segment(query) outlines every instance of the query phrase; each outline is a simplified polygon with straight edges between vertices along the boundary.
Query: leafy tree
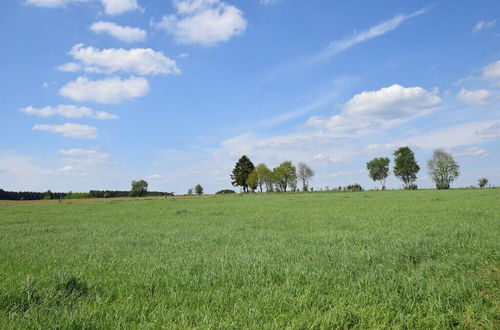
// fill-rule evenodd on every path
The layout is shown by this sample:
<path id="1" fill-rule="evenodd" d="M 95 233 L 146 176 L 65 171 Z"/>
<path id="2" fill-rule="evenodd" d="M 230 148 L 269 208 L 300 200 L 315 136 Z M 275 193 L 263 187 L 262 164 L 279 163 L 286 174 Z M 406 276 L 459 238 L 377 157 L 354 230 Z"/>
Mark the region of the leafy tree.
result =
<path id="1" fill-rule="evenodd" d="M 198 195 L 202 195 L 203 193 L 203 187 L 199 184 L 197 184 L 194 188 L 195 193 Z"/>
<path id="2" fill-rule="evenodd" d="M 193 190 L 194 192 L 193 188 L 189 188 L 187 194 L 189 195 L 193 195 Z"/>
<path id="3" fill-rule="evenodd" d="M 304 191 L 308 191 L 309 182 L 311 179 L 315 174 L 313 170 L 307 165 L 306 164 L 301 162 L 302 163 L 299 163 L 297 172 L 297 176 L 300 181 L 302 181 L 302 190 Z"/>
<path id="4" fill-rule="evenodd" d="M 51 190 L 48 190 L 45 194 L 43 199 L 46 200 L 51 200 L 52 198 L 52 194 Z"/>
<path id="5" fill-rule="evenodd" d="M 483 188 L 487 186 L 489 181 L 488 180 L 487 178 L 482 178 L 480 179 L 479 179 L 478 183 L 480 188 Z"/>
<path id="6" fill-rule="evenodd" d="M 244 192 L 248 192 L 248 186 L 247 181 L 249 174 L 255 169 L 254 165 L 246 155 L 243 155 L 238 161 L 235 166 L 233 170 L 231 175 L 232 185 L 235 186 L 240 186 L 243 188 Z"/>
<path id="7" fill-rule="evenodd" d="M 420 168 L 415 159 L 413 151 L 408 147 L 401 147 L 394 152 L 395 161 L 394 172 L 396 177 L 403 181 L 405 189 L 412 189 L 413 183 L 417 178 L 416 174 L 419 172 Z"/>
<path id="8" fill-rule="evenodd" d="M 427 164 L 430 175 L 432 179 L 436 184 L 436 189 L 449 189 L 450 185 L 460 174 L 459 166 L 454 159 L 451 154 L 442 149 L 434 150 L 432 159 L 429 160 Z"/>
<path id="9" fill-rule="evenodd" d="M 380 181 L 381 189 L 384 190 L 385 188 L 385 183 L 387 178 L 389 174 L 389 166 L 390 160 L 386 157 L 379 157 L 381 158 L 376 158 L 367 163 L 367 169 L 369 173 L 370 178 L 374 181 Z"/>
<path id="10" fill-rule="evenodd" d="M 283 162 L 277 167 L 273 169 L 274 176 L 278 187 L 280 191 L 286 192 L 288 187 L 295 185 L 296 187 L 297 176 L 296 169 L 290 160 Z"/>
<path id="11" fill-rule="evenodd" d="M 257 179 L 256 183 L 260 190 L 260 192 L 263 192 L 263 186 L 266 186 L 268 192 L 269 188 L 268 184 L 270 181 L 272 185 L 272 171 L 264 164 L 262 163 L 258 165 L 257 166 L 254 171 L 256 172 L 256 179 Z"/>
<path id="12" fill-rule="evenodd" d="M 255 191 L 258 185 L 258 174 L 255 168 L 248 176 L 246 182 L 249 189 L 253 192 Z"/>
<path id="13" fill-rule="evenodd" d="M 132 181 L 131 186 L 130 196 L 135 197 L 140 197 L 144 196 L 147 192 L 148 187 L 148 183 L 144 180 L 140 180 L 138 181 Z"/>

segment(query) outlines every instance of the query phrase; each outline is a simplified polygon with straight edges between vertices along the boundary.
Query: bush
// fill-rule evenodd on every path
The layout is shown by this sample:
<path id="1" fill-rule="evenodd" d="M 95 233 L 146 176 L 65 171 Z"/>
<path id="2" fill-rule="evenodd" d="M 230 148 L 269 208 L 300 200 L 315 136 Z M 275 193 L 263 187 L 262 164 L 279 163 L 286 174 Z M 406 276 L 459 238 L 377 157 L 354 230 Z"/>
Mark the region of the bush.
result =
<path id="1" fill-rule="evenodd" d="M 218 194 L 233 194 L 237 193 L 233 190 L 227 189 L 223 190 L 221 190 L 215 193 Z"/>
<path id="2" fill-rule="evenodd" d="M 344 191 L 348 191 L 352 192 L 363 191 L 363 189 L 361 185 L 356 183 L 355 184 L 349 185 L 343 188 Z"/>

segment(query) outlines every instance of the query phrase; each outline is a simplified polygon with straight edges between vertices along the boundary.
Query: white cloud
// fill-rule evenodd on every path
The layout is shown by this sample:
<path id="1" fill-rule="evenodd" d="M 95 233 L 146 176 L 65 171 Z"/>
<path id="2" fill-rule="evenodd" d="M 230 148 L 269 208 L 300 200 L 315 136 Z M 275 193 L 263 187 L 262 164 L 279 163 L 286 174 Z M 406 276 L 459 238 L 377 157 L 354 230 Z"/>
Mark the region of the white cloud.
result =
<path id="1" fill-rule="evenodd" d="M 227 41 L 234 36 L 240 35 L 246 30 L 247 24 L 242 12 L 236 7 L 217 0 L 173 0 L 173 4 L 177 11 L 176 15 L 167 15 L 162 18 L 161 22 L 156 26 L 163 29 L 168 33 L 173 35 L 178 43 L 187 44 L 197 44 L 207 46 Z"/>
<path id="2" fill-rule="evenodd" d="M 306 124 L 311 127 L 322 128 L 326 128 L 332 131 L 348 131 L 354 134 L 356 131 L 373 129 L 381 127 L 391 127 L 405 121 L 427 113 L 442 103 L 441 98 L 436 95 L 436 91 L 429 92 L 420 87 L 405 87 L 395 84 L 376 91 L 365 91 L 356 95 L 343 105 L 340 113 L 329 118 L 313 117 L 309 118 Z"/>
<path id="3" fill-rule="evenodd" d="M 128 50 L 119 48 L 102 49 L 102 50 L 92 47 L 86 47 L 82 44 L 78 44 L 73 46 L 69 54 L 80 63 L 68 63 L 60 67 L 61 70 L 73 72 L 82 70 L 88 72 L 106 73 L 108 74 L 120 71 L 133 74 L 144 75 L 167 74 L 180 74 L 180 71 L 176 64 L 176 61 L 165 56 L 160 52 L 156 52 L 149 48 L 137 48 Z"/>
<path id="4" fill-rule="evenodd" d="M 264 5 L 270 5 L 275 4 L 280 0 L 260 0 L 260 3 Z"/>
<path id="5" fill-rule="evenodd" d="M 72 123 L 67 123 L 60 125 L 52 125 L 38 124 L 33 126 L 33 130 L 44 131 L 60 134 L 65 137 L 78 138 L 84 138 L 93 139 L 97 138 L 97 131 L 96 127 L 91 126 Z"/>
<path id="6" fill-rule="evenodd" d="M 500 79 L 500 60 L 497 61 L 492 63 L 482 68 L 482 76 L 484 79 L 491 80 L 495 80 Z"/>
<path id="7" fill-rule="evenodd" d="M 60 94 L 76 101 L 83 102 L 91 101 L 99 103 L 104 103 L 108 104 L 115 103 L 119 103 L 123 101 L 144 96 L 149 92 L 149 85 L 147 80 L 141 77 L 133 77 L 123 80 L 118 77 L 113 77 L 94 81 L 84 77 L 79 77 L 75 80 L 68 83 L 60 89 Z"/>
<path id="8" fill-rule="evenodd" d="M 147 35 L 146 31 L 139 28 L 130 27 L 126 26 L 121 26 L 114 23 L 110 22 L 99 21 L 92 24 L 90 27 L 91 30 L 96 33 L 106 33 L 122 41 L 131 43 L 145 41 Z"/>
<path id="9" fill-rule="evenodd" d="M 21 112 L 25 113 L 29 115 L 33 115 L 43 117 L 47 117 L 55 115 L 60 115 L 64 117 L 71 118 L 81 118 L 85 117 L 103 120 L 110 120 L 120 118 L 116 115 L 112 114 L 102 111 L 96 111 L 90 108 L 82 106 L 68 105 L 59 105 L 55 107 L 48 106 L 41 108 L 35 108 L 31 106 L 26 107 L 21 109 Z"/>
<path id="10" fill-rule="evenodd" d="M 500 138 L 500 122 L 496 121 L 479 121 L 435 130 L 410 137 L 401 141 L 398 145 L 411 145 L 424 149 L 451 148 L 472 145 L 487 142 L 494 139 Z"/>
<path id="11" fill-rule="evenodd" d="M 73 164 L 73 167 L 80 167 L 84 165 L 87 166 L 94 166 L 108 164 L 112 156 L 108 153 L 104 153 L 94 149 L 87 149 L 73 148 L 71 149 L 58 150 L 58 153 L 67 157 L 62 161 Z"/>
<path id="12" fill-rule="evenodd" d="M 155 173 L 155 174 L 148 175 L 146 178 L 149 180 L 158 180 L 165 179 L 167 178 L 163 175 Z"/>
<path id="13" fill-rule="evenodd" d="M 491 104 L 491 92 L 487 90 L 482 89 L 476 90 L 467 90 L 463 87 L 458 94 L 459 99 L 463 101 L 472 105 L 478 106 L 482 106 Z"/>
<path id="14" fill-rule="evenodd" d="M 319 53 L 307 61 L 310 62 L 315 62 L 325 60 L 360 43 L 383 35 L 396 29 L 404 22 L 409 19 L 426 13 L 429 9 L 423 9 L 408 15 L 401 14 L 394 17 L 377 25 L 373 26 L 366 30 L 360 32 L 356 32 L 351 36 L 342 40 L 335 41 L 333 42 Z"/>
<path id="15" fill-rule="evenodd" d="M 31 5 L 42 7 L 51 8 L 56 8 L 65 7 L 70 4 L 84 3 L 95 2 L 100 2 L 103 6 L 106 14 L 113 15 L 120 14 L 128 11 L 140 9 L 137 0 L 25 0 L 26 4 Z"/>
<path id="16" fill-rule="evenodd" d="M 487 21 L 482 20 L 477 22 L 472 31 L 473 31 L 473 33 L 479 32 L 479 31 L 491 28 L 495 26 L 496 24 L 496 20 L 488 21 Z"/>
<path id="17" fill-rule="evenodd" d="M 387 144 L 372 144 L 368 145 L 365 149 L 368 153 L 372 154 L 379 153 L 386 153 L 391 152 L 397 149 L 400 145 L 389 143 Z"/>
<path id="18" fill-rule="evenodd" d="M 486 150 L 476 146 L 470 147 L 465 147 L 461 146 L 459 147 L 451 148 L 450 152 L 456 157 L 473 157 L 482 156 L 486 154 Z"/>

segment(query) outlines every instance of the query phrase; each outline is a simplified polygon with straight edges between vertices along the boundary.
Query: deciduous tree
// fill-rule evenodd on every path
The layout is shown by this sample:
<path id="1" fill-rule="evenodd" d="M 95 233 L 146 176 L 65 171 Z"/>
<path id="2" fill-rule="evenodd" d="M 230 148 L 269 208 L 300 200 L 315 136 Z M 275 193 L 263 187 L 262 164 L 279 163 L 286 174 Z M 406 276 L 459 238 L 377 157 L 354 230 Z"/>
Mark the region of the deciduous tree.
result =
<path id="1" fill-rule="evenodd" d="M 394 172 L 396 177 L 403 181 L 405 189 L 412 189 L 413 183 L 417 178 L 416 174 L 419 172 L 420 168 L 415 159 L 413 151 L 408 147 L 401 147 L 394 152 L 395 161 Z"/>
<path id="2" fill-rule="evenodd" d="M 135 197 L 140 197 L 144 196 L 147 192 L 148 187 L 148 183 L 144 180 L 139 180 L 137 181 L 132 181 L 131 186 L 130 196 Z"/>
<path id="3" fill-rule="evenodd" d="M 286 192 L 288 187 L 296 185 L 297 177 L 296 169 L 290 160 L 283 162 L 277 167 L 273 169 L 273 173 L 275 178 L 275 181 L 280 191 Z"/>
<path id="4" fill-rule="evenodd" d="M 384 190 L 385 188 L 385 183 L 387 178 L 389 174 L 389 166 L 390 160 L 386 157 L 379 157 L 381 158 L 376 158 L 367 163 L 367 169 L 369 173 L 370 178 L 375 181 L 379 181 L 381 185 L 381 189 Z"/>
<path id="5" fill-rule="evenodd" d="M 454 159 L 451 154 L 442 149 L 438 149 L 433 151 L 433 157 L 429 160 L 427 164 L 430 176 L 435 183 L 437 189 L 449 189 L 450 185 L 460 174 L 459 165 Z"/>
<path id="6" fill-rule="evenodd" d="M 308 191 L 309 182 L 315 174 L 313 170 L 307 165 L 306 164 L 301 162 L 298 166 L 297 175 L 298 179 L 302 182 L 302 190 L 304 191 Z"/>

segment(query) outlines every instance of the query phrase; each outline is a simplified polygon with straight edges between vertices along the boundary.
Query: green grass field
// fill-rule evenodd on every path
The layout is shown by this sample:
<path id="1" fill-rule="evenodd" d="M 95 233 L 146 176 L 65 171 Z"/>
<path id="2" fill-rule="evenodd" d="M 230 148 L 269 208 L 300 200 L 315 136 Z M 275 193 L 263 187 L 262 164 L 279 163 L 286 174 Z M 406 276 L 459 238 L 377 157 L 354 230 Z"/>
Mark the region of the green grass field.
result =
<path id="1" fill-rule="evenodd" d="M 358 328 L 499 328 L 500 232 L 500 190 L 480 190 L 363 192 L 359 193 L 321 193 L 237 196 L 214 198 L 167 199 L 59 204 L 17 204 L 0 206 L 0 328 L 68 328 L 77 329 L 110 328 L 254 328 L 270 329 L 297 328 L 303 329 Z"/>

